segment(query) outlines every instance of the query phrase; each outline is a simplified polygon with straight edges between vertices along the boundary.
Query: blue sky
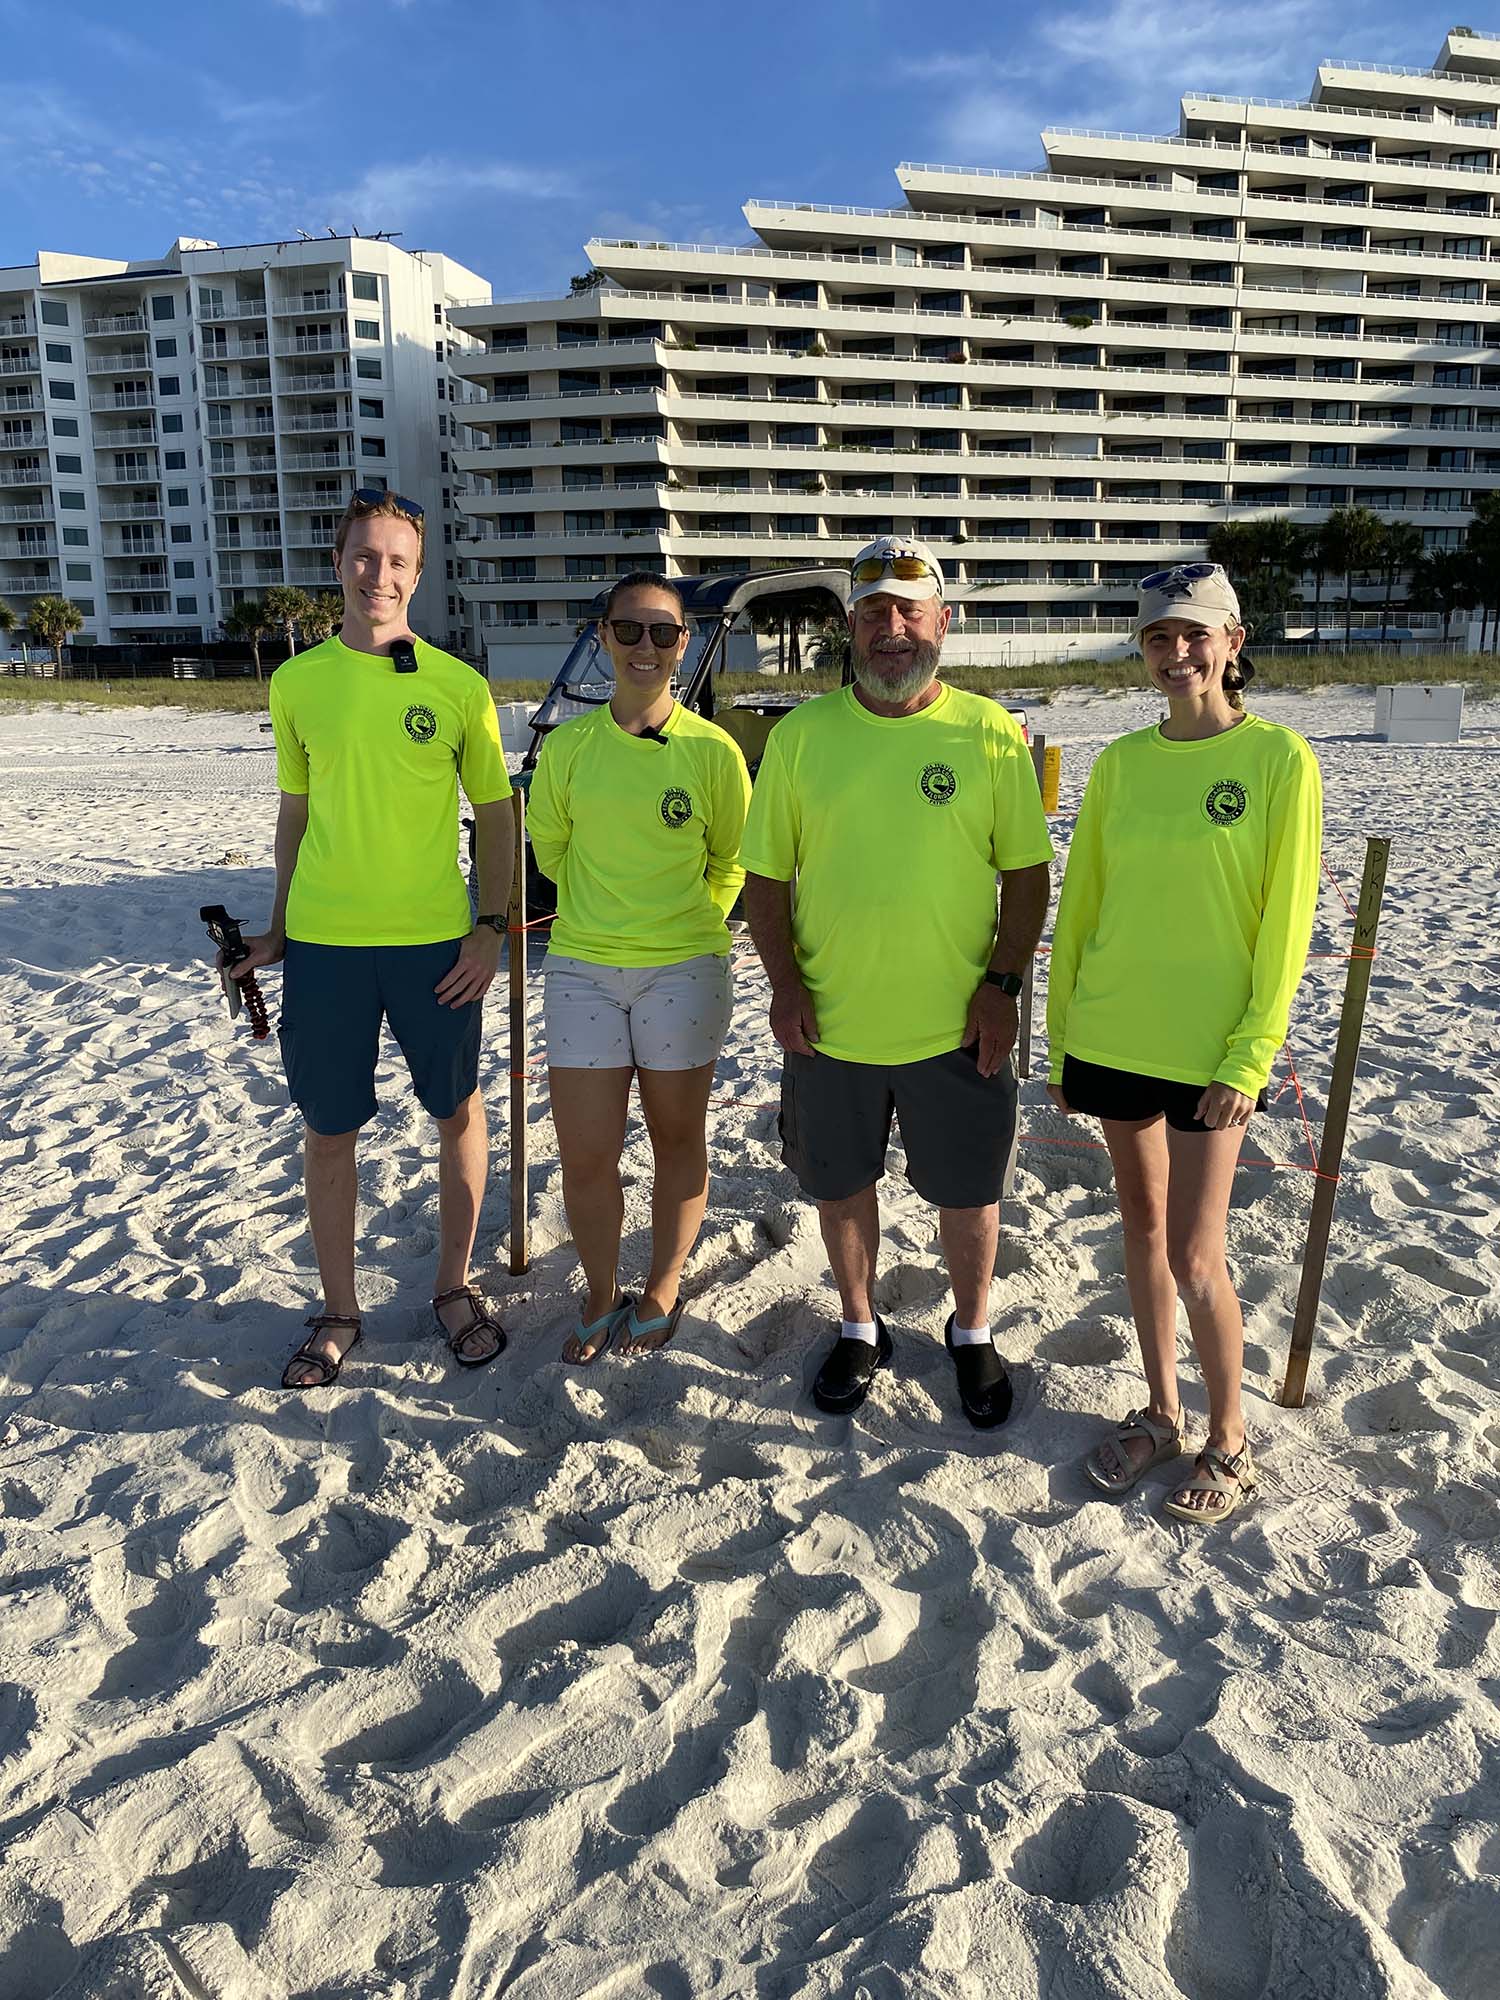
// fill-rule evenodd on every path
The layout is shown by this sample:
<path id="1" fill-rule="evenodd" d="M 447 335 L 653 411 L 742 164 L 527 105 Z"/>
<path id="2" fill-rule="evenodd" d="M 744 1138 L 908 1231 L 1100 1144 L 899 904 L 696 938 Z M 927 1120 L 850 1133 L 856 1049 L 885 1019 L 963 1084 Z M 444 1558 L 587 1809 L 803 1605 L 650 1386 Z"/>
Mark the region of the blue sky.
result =
<path id="1" fill-rule="evenodd" d="M 489 278 L 500 296 L 564 289 L 591 233 L 733 243 L 747 239 L 739 204 L 749 196 L 888 206 L 901 199 L 891 170 L 900 159 L 1039 167 L 1038 128 L 1046 122 L 1153 132 L 1176 129 L 1178 92 L 1186 88 L 1304 97 L 1320 55 L 1425 67 L 1434 60 L 1455 9 L 1418 0 L 1371 0 L 1355 19 L 1343 0 L 1086 0 L 1049 7 L 950 0 L 940 8 L 873 0 L 764 0 L 749 8 L 713 0 L 612 0 L 153 0 L 134 13 L 100 0 L 0 0 L 0 67 L 8 79 L 0 139 L 0 265 L 31 262 L 37 249 L 154 257 L 180 233 L 236 243 L 355 227 L 400 231 L 404 247 L 441 249 Z"/>

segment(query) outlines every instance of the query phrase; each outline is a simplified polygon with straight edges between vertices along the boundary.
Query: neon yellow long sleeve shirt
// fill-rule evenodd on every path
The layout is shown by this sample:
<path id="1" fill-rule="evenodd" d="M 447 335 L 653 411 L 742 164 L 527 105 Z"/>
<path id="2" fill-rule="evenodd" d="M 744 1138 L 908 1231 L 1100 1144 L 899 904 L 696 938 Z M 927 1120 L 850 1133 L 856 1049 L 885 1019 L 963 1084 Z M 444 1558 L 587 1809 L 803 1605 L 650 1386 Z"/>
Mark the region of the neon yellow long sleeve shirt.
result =
<path id="1" fill-rule="evenodd" d="M 1318 885 L 1321 841 L 1321 778 L 1312 750 L 1298 734 L 1255 715 L 1202 742 L 1168 741 L 1155 727 L 1124 736 L 1101 752 L 1090 775 L 1068 855 L 1049 966 L 1047 1017 L 1050 1080 L 1060 1083 L 1065 1055 L 1114 1068 L 1190 1084 L 1218 1081 L 1253 1097 L 1264 1086 L 1286 1034 L 1290 1004 L 1305 964 Z"/>
<path id="2" fill-rule="evenodd" d="M 528 794 L 528 829 L 538 866 L 558 884 L 558 911 L 549 942 L 558 953 L 617 968 L 667 965 L 705 954 L 726 955 L 731 947 L 725 920 L 744 878 L 738 854 L 751 789 L 744 759 L 733 739 L 715 724 L 675 705 L 657 741 L 622 730 L 606 706 L 557 728 L 545 739 Z"/>

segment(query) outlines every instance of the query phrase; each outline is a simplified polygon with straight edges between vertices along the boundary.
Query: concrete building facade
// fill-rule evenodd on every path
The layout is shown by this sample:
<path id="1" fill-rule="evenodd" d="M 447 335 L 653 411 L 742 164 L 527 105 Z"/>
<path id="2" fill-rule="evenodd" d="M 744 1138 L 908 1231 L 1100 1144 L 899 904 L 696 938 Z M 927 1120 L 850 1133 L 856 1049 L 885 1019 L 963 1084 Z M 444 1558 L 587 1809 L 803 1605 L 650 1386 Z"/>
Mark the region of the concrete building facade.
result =
<path id="1" fill-rule="evenodd" d="M 1281 514 L 1312 525 L 1346 501 L 1419 526 L 1426 547 L 1460 546 L 1474 496 L 1500 484 L 1500 284 L 1488 268 L 1500 240 L 1500 38 L 1453 30 L 1430 71 L 1325 61 L 1308 100 L 1276 102 L 1202 92 L 1185 95 L 1171 136 L 1047 129 L 1043 172 L 906 164 L 897 170 L 905 205 L 881 210 L 750 201 L 751 248 L 598 240 L 586 246 L 599 282 L 572 296 L 460 308 L 452 320 L 478 342 L 452 362 L 465 381 L 463 593 L 479 614 L 493 672 L 538 670 L 569 633 L 602 579 L 643 564 L 686 574 L 842 558 L 879 530 L 910 531 L 936 544 L 952 577 L 964 657 L 1001 662 L 1119 648 L 1142 569 L 1200 555 L 1212 524 Z M 1375 585 L 1360 590 L 1356 622 L 1380 622 Z M 1310 620 L 1315 582 L 1291 620 Z"/>
<path id="2" fill-rule="evenodd" d="M 451 450 L 455 437 L 451 351 L 472 339 L 447 324 L 451 302 L 488 295 L 476 274 L 433 252 L 407 253 L 386 239 L 353 237 L 227 247 L 185 237 L 149 264 L 42 252 L 33 266 L 0 270 L 0 594 L 23 618 L 36 594 L 65 594 L 86 614 L 78 645 L 149 640 L 189 645 L 215 636 L 234 604 L 280 582 L 330 589 L 333 527 L 356 484 L 388 484 L 427 509 L 429 558 L 413 615 L 434 640 L 467 650 L 474 642 L 456 586 Z"/>

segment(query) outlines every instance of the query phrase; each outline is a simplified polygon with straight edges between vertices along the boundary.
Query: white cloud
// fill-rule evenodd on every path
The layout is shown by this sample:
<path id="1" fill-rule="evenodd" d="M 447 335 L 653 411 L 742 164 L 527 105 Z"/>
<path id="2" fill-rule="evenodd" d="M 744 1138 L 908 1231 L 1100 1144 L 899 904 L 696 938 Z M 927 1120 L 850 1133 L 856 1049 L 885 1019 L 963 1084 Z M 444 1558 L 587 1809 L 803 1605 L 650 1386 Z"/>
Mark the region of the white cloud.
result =
<path id="1" fill-rule="evenodd" d="M 362 228 L 395 226 L 459 200 L 486 195 L 541 201 L 571 198 L 577 192 L 567 177 L 553 170 L 497 161 L 468 163 L 434 155 L 413 161 L 387 163 L 368 169 L 355 185 L 320 198 L 335 224 L 350 221 Z"/>

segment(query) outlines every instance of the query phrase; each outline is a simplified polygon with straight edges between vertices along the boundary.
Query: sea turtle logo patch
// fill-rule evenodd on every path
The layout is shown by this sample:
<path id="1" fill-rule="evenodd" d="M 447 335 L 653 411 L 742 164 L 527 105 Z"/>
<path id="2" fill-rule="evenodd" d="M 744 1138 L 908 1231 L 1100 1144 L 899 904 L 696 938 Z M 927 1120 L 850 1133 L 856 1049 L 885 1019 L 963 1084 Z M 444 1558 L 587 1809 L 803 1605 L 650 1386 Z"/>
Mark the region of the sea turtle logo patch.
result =
<path id="1" fill-rule="evenodd" d="M 1205 817 L 1216 826 L 1226 827 L 1234 824 L 1244 815 L 1247 805 L 1247 794 L 1244 786 L 1237 780 L 1221 779 L 1213 784 L 1204 796 L 1202 807 Z"/>
<path id="2" fill-rule="evenodd" d="M 660 817 L 667 826 L 676 828 L 684 826 L 693 818 L 693 805 L 690 795 L 680 788 L 672 787 L 664 791 L 659 802 Z"/>
<path id="3" fill-rule="evenodd" d="M 936 806 L 945 806 L 953 800 L 958 790 L 958 781 L 952 768 L 942 763 L 930 763 L 922 771 L 919 782 L 921 792 L 928 802 Z"/>
<path id="4" fill-rule="evenodd" d="M 421 704 L 413 704 L 406 709 L 403 719 L 403 725 L 408 736 L 416 743 L 423 744 L 431 742 L 436 735 L 438 726 L 436 717 L 431 709 Z"/>

